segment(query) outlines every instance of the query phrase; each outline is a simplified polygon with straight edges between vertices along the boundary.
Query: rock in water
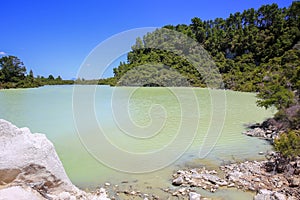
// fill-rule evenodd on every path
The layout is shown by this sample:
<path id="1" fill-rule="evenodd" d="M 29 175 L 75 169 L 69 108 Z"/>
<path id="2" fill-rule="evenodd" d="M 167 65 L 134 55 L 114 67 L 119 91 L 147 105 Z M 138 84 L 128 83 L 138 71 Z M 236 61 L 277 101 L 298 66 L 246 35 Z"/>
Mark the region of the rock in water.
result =
<path id="1" fill-rule="evenodd" d="M 172 183 L 173 185 L 178 186 L 179 186 L 184 183 L 184 181 L 182 177 L 180 175 L 179 177 L 173 180 Z"/>

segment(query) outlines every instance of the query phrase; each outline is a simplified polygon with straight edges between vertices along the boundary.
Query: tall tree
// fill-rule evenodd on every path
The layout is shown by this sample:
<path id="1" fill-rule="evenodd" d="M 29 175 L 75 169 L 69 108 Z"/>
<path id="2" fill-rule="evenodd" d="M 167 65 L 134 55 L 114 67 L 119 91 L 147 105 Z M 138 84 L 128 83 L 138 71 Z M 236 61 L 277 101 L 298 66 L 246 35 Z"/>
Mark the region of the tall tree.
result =
<path id="1" fill-rule="evenodd" d="M 14 56 L 6 56 L 1 58 L 0 59 L 0 63 L 1 77 L 1 81 L 4 82 L 20 82 L 18 81 L 25 79 L 26 69 L 24 65 L 23 62 L 20 61 L 20 59 Z"/>

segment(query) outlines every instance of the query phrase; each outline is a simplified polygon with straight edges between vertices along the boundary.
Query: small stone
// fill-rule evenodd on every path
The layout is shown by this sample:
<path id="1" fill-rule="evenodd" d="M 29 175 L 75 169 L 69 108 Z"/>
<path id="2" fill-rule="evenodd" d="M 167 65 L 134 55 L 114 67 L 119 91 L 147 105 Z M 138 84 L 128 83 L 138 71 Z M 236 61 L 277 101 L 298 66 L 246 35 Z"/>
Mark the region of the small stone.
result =
<path id="1" fill-rule="evenodd" d="M 71 200 L 76 200 L 76 197 L 75 196 L 71 196 L 70 199 Z"/>
<path id="2" fill-rule="evenodd" d="M 173 185 L 178 186 L 183 184 L 184 182 L 183 178 L 180 176 L 179 177 L 173 180 L 172 183 Z"/>
<path id="3" fill-rule="evenodd" d="M 299 159 L 296 163 L 296 165 L 299 169 L 300 167 L 300 161 Z"/>
<path id="4" fill-rule="evenodd" d="M 69 195 L 71 194 L 67 192 L 63 192 L 58 195 L 59 199 L 64 200 L 70 200 L 71 195 Z"/>
<path id="5" fill-rule="evenodd" d="M 100 188 L 99 191 L 101 193 L 106 193 L 106 190 L 104 188 Z"/>
<path id="6" fill-rule="evenodd" d="M 280 188 L 283 186 L 283 182 L 282 181 L 278 181 L 280 182 L 277 182 L 277 186 L 275 187 Z"/>
<path id="7" fill-rule="evenodd" d="M 110 183 L 107 182 L 106 184 L 105 182 L 105 186 L 110 186 Z"/>
<path id="8" fill-rule="evenodd" d="M 234 187 L 236 185 L 233 183 L 231 183 L 226 186 L 228 187 Z"/>
<path id="9" fill-rule="evenodd" d="M 264 189 L 260 190 L 259 189 L 259 193 L 254 197 L 254 200 L 270 200 L 273 198 L 271 197 L 273 193 L 274 192 Z"/>
<path id="10" fill-rule="evenodd" d="M 217 185 L 222 186 L 227 186 L 229 184 L 224 180 L 222 181 L 217 182 Z"/>
<path id="11" fill-rule="evenodd" d="M 251 191 L 255 191 L 257 190 L 253 187 L 251 186 L 247 189 Z"/>
<path id="12" fill-rule="evenodd" d="M 185 192 L 185 188 L 180 188 L 178 191 L 181 193 Z"/>
<path id="13" fill-rule="evenodd" d="M 182 170 L 178 170 L 177 173 L 178 174 L 183 174 L 183 176 L 186 172 Z"/>
<path id="14" fill-rule="evenodd" d="M 172 195 L 174 196 L 178 196 L 178 192 L 176 191 L 177 192 L 173 192 Z"/>
<path id="15" fill-rule="evenodd" d="M 264 155 L 264 152 L 259 152 L 259 155 Z"/>
<path id="16" fill-rule="evenodd" d="M 274 195 L 275 199 L 278 200 L 286 200 L 286 196 L 284 194 L 277 192 L 275 192 Z"/>
<path id="17" fill-rule="evenodd" d="M 293 177 L 290 184 L 291 187 L 298 187 L 300 184 L 300 178 L 294 177 Z"/>
<path id="18" fill-rule="evenodd" d="M 258 182 L 262 181 L 261 180 L 260 178 L 254 178 L 253 181 Z"/>
<path id="19" fill-rule="evenodd" d="M 200 200 L 201 196 L 201 195 L 195 192 L 190 192 L 189 195 L 189 200 Z"/>

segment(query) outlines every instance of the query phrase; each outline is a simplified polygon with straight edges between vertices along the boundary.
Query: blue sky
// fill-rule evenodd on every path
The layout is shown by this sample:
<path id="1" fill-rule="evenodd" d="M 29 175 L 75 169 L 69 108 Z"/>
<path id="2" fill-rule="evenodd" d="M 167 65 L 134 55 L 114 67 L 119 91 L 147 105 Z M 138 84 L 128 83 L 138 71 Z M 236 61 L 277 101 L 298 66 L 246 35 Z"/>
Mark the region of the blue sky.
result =
<path id="1" fill-rule="evenodd" d="M 52 73 L 55 77 L 60 75 L 65 79 L 70 79 L 76 77 L 77 72 L 84 60 L 88 55 L 98 44 L 112 36 L 121 32 L 131 29 L 145 27 L 160 27 L 169 24 L 189 24 L 191 19 L 196 16 L 204 20 L 220 17 L 225 18 L 231 13 L 244 10 L 250 8 L 258 8 L 264 4 L 276 3 L 281 7 L 286 7 L 291 4 L 292 0 L 281 0 L 277 1 L 263 0 L 189 0 L 182 1 L 158 0 L 121 1 L 105 0 L 23 0 L 0 0 L 1 4 L 0 47 L 0 55 L 14 55 L 20 58 L 24 63 L 28 70 L 32 69 L 35 75 L 40 75 L 47 76 Z M 117 60 L 114 65 L 119 61 Z"/>

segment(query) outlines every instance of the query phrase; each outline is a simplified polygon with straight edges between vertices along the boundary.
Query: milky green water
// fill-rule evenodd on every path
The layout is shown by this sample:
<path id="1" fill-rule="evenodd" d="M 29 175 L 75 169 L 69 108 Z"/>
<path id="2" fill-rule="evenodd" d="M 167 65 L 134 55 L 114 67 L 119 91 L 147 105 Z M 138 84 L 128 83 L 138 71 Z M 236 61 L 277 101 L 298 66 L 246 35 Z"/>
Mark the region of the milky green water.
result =
<path id="1" fill-rule="evenodd" d="M 181 168 L 202 166 L 215 167 L 222 163 L 235 160 L 262 159 L 257 153 L 269 151 L 272 147 L 264 141 L 241 134 L 245 129 L 246 124 L 260 122 L 273 114 L 274 110 L 267 110 L 257 107 L 255 103 L 255 94 L 229 91 L 224 91 L 195 88 L 175 88 L 171 90 L 167 88 L 115 88 L 104 86 L 79 86 L 76 99 L 73 98 L 73 86 L 48 86 L 40 88 L 28 89 L 4 90 L 0 91 L 0 118 L 10 121 L 20 127 L 29 127 L 32 132 L 44 133 L 54 144 L 69 177 L 75 184 L 83 188 L 93 188 L 108 182 L 119 185 L 124 188 L 132 187 L 146 193 L 157 193 L 163 198 L 167 198 L 160 188 L 172 187 L 170 180 L 174 171 Z M 222 189 L 213 194 L 200 190 L 204 196 L 225 199 L 252 199 L 253 194 L 234 190 Z M 77 98 L 88 96 L 87 92 L 93 91 L 93 116 L 89 116 L 85 111 L 81 112 L 82 107 L 91 105 L 89 101 L 84 98 Z M 153 172 L 135 174 L 123 172 L 127 169 L 138 172 L 142 169 L 153 169 L 158 169 Z M 199 151 L 201 147 L 205 150 L 212 150 L 203 158 L 199 158 Z M 125 154 L 112 151 L 107 145 L 107 141 Z M 142 159 L 137 161 L 133 160 L 142 154 Z M 105 139 L 99 136 L 105 132 Z M 96 119 L 97 127 L 92 123 Z M 121 181 L 129 181 L 123 185 Z M 126 157 L 127 154 L 134 157 Z"/>

